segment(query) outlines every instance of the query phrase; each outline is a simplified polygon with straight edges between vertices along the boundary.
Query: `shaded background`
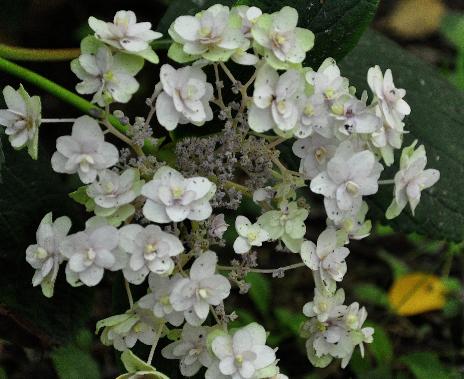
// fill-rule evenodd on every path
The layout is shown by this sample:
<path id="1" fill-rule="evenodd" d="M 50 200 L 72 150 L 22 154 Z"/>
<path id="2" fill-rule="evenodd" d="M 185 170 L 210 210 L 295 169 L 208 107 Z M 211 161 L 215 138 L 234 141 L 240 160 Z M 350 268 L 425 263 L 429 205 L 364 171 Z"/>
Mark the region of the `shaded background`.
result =
<path id="1" fill-rule="evenodd" d="M 306 358 L 303 341 L 297 337 L 301 307 L 312 295 L 312 280 L 302 280 L 300 273 L 290 273 L 284 279 L 271 281 L 257 275 L 249 279 L 255 283 L 250 296 L 234 297 L 229 304 L 230 310 L 237 309 L 242 321 L 256 319 L 272 332 L 271 344 L 278 347 L 282 370 L 292 378 L 386 378 L 385 367 L 393 369 L 394 377 L 403 378 L 463 377 L 464 367 L 462 294 L 458 293 L 437 310 L 404 318 L 387 311 L 387 293 L 397 275 L 410 267 L 419 271 L 454 277 L 463 281 L 464 261 L 460 246 L 427 239 L 419 236 L 394 233 L 388 228 L 376 225 L 372 236 L 361 243 L 352 243 L 348 277 L 344 282 L 348 302 L 359 301 L 368 307 L 369 319 L 376 327 L 376 343 L 368 349 L 365 361 L 356 353 L 349 368 L 343 371 L 336 363 L 323 370 L 313 370 Z M 95 321 L 108 316 L 109 308 L 125 310 L 125 293 L 116 284 L 119 278 L 106 279 L 96 292 L 94 306 L 90 309 L 91 319 L 74 340 L 63 348 L 44 348 L 39 331 L 31 331 L 18 320 L 0 309 L 0 377 L 17 378 L 112 378 L 121 372 L 117 354 L 110 348 L 102 346 L 93 334 Z M 78 47 L 80 39 L 90 32 L 86 22 L 90 15 L 109 21 L 118 9 L 133 9 L 140 19 L 157 25 L 170 0 L 131 1 L 47 0 L 0 0 L 0 43 L 27 47 L 50 48 Z M 372 26 L 390 37 L 417 56 L 433 65 L 456 86 L 464 89 L 464 46 L 457 46 L 446 33 L 446 22 L 453 13 L 464 12 L 463 0 L 383 0 Z M 147 65 L 138 76 L 142 88 L 129 106 L 120 106 L 130 117 L 147 114 L 144 99 L 152 92 L 157 79 L 157 66 Z M 77 81 L 65 62 L 22 63 L 71 90 Z M 41 95 L 46 118 L 79 116 L 79 112 L 55 98 L 28 85 L 29 93 Z M 56 136 L 63 134 L 68 126 L 59 125 L 43 128 L 44 149 L 52 151 Z M 426 353 L 421 358 L 432 365 L 421 377 L 405 357 L 417 352 Z M 176 379 L 176 363 L 154 358 L 154 365 Z M 285 258 L 273 258 L 269 255 L 262 260 L 263 266 L 274 267 L 285 264 Z M 0 86 L 10 85 L 17 87 L 20 81 L 0 72 Z M 451 267 L 450 257 L 453 253 L 457 257 Z M 141 347 L 138 351 L 143 357 L 148 353 Z M 22 274 L 30 278 L 31 272 L 27 271 Z M 318 222 L 322 225 L 324 221 L 322 214 Z M 441 366 L 442 371 L 432 371 Z"/>

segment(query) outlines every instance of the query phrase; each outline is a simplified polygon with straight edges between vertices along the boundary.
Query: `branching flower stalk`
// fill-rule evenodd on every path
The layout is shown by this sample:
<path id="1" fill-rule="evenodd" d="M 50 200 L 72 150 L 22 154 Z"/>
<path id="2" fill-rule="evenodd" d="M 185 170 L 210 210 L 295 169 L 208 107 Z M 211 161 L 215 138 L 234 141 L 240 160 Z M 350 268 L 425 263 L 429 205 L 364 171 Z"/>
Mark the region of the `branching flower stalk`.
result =
<path id="1" fill-rule="evenodd" d="M 392 202 L 385 215 L 389 218 L 397 217 L 408 204 L 414 213 L 422 192 L 439 180 L 439 171 L 426 168 L 426 149 L 415 142 L 403 149 L 395 179 L 379 179 L 384 167 L 394 164 L 394 151 L 402 148 L 405 117 L 412 111 L 404 99 L 405 90 L 395 87 L 391 71 L 373 67 L 366 74 L 371 93 L 359 96 L 329 56 L 318 69 L 304 66 L 306 53 L 314 46 L 313 32 L 297 27 L 298 13 L 288 6 L 270 15 L 255 7 L 240 6 L 231 8 L 217 4 L 193 16 L 180 16 L 171 24 L 168 57 L 181 65 L 177 68 L 163 63 L 151 97 L 147 99 L 148 115 L 131 120 L 114 106 L 129 102 L 139 88 L 136 76 L 146 62 L 160 63 L 154 48 L 168 43 L 146 22 L 138 23 L 133 11 L 117 11 L 112 23 L 89 17 L 89 25 L 94 33 L 82 40 L 80 54 L 70 64 L 79 81 L 75 88 L 79 94 L 93 96 L 90 102 L 39 75 L 0 57 L 0 69 L 30 82 L 64 100 L 87 114 L 74 120 L 71 134 L 58 137 L 51 164 L 56 173 L 77 174 L 83 185 L 69 195 L 91 213 L 84 230 L 68 235 L 72 220 L 47 214 L 39 225 L 36 244 L 29 245 L 25 258 L 35 270 L 32 285 L 41 287 L 45 296 L 53 297 L 54 285 L 62 263 L 69 285 L 96 287 L 107 272 L 122 271 L 129 303 L 127 312 L 98 321 L 97 327 L 102 343 L 132 356 L 130 350 L 139 342 L 151 347 L 142 376 L 150 372 L 165 378 L 152 365 L 159 339 L 167 336 L 172 342 L 160 351 L 163 358 L 178 360 L 180 373 L 189 378 L 202 370 L 206 379 L 286 379 L 278 366 L 277 349 L 266 345 L 267 333 L 256 321 L 244 326 L 226 300 L 236 288 L 241 295 L 250 289 L 245 277 L 250 271 L 282 278 L 288 270 L 307 268 L 314 276 L 314 297 L 301 310 L 307 318 L 301 328 L 309 361 L 316 367 L 325 367 L 337 358 L 345 368 L 357 347 L 363 355 L 365 343 L 373 342 L 374 329 L 363 326 L 368 312 L 356 302 L 347 305 L 341 283 L 348 271 L 349 241 L 367 238 L 371 228 L 365 196 L 375 195 L 380 184 L 394 185 Z M 42 119 L 40 98 L 29 95 L 22 86 L 17 90 L 8 86 L 2 91 L 8 108 L 0 111 L 0 121 L 14 149 L 26 148 L 33 158 L 37 158 L 40 124 L 54 120 Z M 311 201 L 299 193 L 304 187 L 321 196 L 328 221 L 315 242 L 308 239 L 305 231 L 311 226 Z M 299 261 L 279 268 L 259 268 L 259 256 L 270 250 L 291 252 Z M 213 134 L 180 138 L 173 131 L 182 124 L 194 131 L 207 123 Z M 261 211 L 250 218 L 237 213 L 244 196 L 251 198 Z M 291 145 L 294 156 L 301 160 L 298 172 L 289 169 L 282 149 Z M 254 72 L 243 82 L 227 62 L 249 66 Z M 146 296 L 133 300 L 130 285 L 148 286 Z M 230 249 L 236 257 L 228 265 L 224 256 L 213 251 L 221 246 Z M 119 149 L 106 138 L 116 137 L 129 147 Z M 236 237 L 233 242 L 225 235 L 233 221 Z M 163 133 L 173 138 L 165 143 Z"/>

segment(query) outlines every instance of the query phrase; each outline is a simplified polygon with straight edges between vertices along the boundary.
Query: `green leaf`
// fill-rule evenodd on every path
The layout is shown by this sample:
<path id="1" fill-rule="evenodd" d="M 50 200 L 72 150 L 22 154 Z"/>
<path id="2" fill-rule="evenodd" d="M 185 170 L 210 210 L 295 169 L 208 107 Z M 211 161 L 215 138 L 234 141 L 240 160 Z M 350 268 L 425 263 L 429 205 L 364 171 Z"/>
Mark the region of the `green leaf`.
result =
<path id="1" fill-rule="evenodd" d="M 443 35 L 457 48 L 464 51 L 464 15 L 459 13 L 450 12 L 444 16 L 441 26 L 440 30 Z"/>
<path id="2" fill-rule="evenodd" d="M 70 345 L 56 349 L 51 353 L 51 358 L 56 371 L 60 379 L 100 379 L 101 377 L 98 365 L 91 355 L 87 352 L 85 352 L 74 346 Z"/>
<path id="3" fill-rule="evenodd" d="M 289 330 L 296 336 L 300 336 L 300 330 L 301 324 L 307 319 L 304 315 L 300 313 L 293 312 L 285 308 L 276 308 L 274 312 L 277 319 L 281 325 L 281 329 L 285 330 Z"/>
<path id="4" fill-rule="evenodd" d="M 387 294 L 384 290 L 380 288 L 373 284 L 366 283 L 364 284 L 359 284 L 355 286 L 354 291 L 356 299 L 363 303 L 368 303 L 380 306 L 388 309 L 389 304 Z"/>
<path id="5" fill-rule="evenodd" d="M 89 197 L 87 193 L 87 187 L 89 186 L 81 186 L 76 190 L 70 193 L 69 197 L 79 204 L 84 205 L 85 207 L 87 212 L 90 212 L 94 211 L 96 205 L 92 198 Z"/>
<path id="6" fill-rule="evenodd" d="M 123 362 L 124 366 L 129 373 L 131 373 L 139 371 L 157 371 L 153 367 L 142 360 L 138 357 L 130 350 L 127 350 L 122 353 L 121 358 L 122 363 Z"/>
<path id="7" fill-rule="evenodd" d="M 30 346 L 37 344 L 37 339 L 43 347 L 68 340 L 85 322 L 89 317 L 92 303 L 92 291 L 87 288 L 72 289 L 64 280 L 64 265 L 61 266 L 53 298 L 49 299 L 43 296 L 40 287 L 32 287 L 33 270 L 25 259 L 25 251 L 28 245 L 36 243 L 35 233 L 40 222 L 44 215 L 53 210 L 54 218 L 64 215 L 79 215 L 78 206 L 68 197 L 69 187 L 50 167 L 50 158 L 44 150 L 37 161 L 31 161 L 24 151 L 14 151 L 8 144 L 3 143 L 6 160 L 3 170 L 3 182 L 0 186 L 0 228 L 2 235 L 2 246 L 0 253 L 0 306 L 17 326 L 16 328 L 8 328 L 2 338 L 15 341 L 19 329 L 30 336 Z M 79 219 L 74 219 L 74 223 L 79 227 Z"/>
<path id="8" fill-rule="evenodd" d="M 401 357 L 400 361 L 405 364 L 408 368 L 413 374 L 416 379 L 450 379 L 450 373 L 448 369 L 440 362 L 437 354 L 433 352 L 415 352 Z"/>
<path id="9" fill-rule="evenodd" d="M 328 56 L 338 60 L 344 56 L 356 45 L 363 32 L 370 23 L 376 11 L 379 0 L 299 0 L 289 0 L 282 2 L 271 0 L 239 0 L 239 4 L 254 6 L 261 8 L 263 12 L 270 13 L 280 10 L 284 5 L 292 7 L 298 11 L 299 17 L 299 26 L 311 30 L 315 35 L 315 44 L 313 48 L 309 53 L 305 62 L 309 66 L 317 68 Z"/>
<path id="10" fill-rule="evenodd" d="M 392 343 L 385 329 L 379 325 L 370 323 L 365 326 L 370 326 L 375 329 L 374 336 L 374 341 L 370 344 L 367 345 L 369 350 L 374 356 L 379 366 L 384 365 L 392 361 L 394 352 Z"/>
<path id="11" fill-rule="evenodd" d="M 250 297 L 258 309 L 264 317 L 267 317 L 269 314 L 271 299 L 271 284 L 268 278 L 261 274 L 255 273 L 248 273 L 246 277 L 246 281 L 251 285 L 249 292 Z"/>
<path id="12" fill-rule="evenodd" d="M 389 223 L 397 230 L 409 232 L 415 231 L 431 238 L 459 241 L 464 239 L 464 200 L 459 189 L 464 187 L 464 151 L 462 141 L 464 141 L 464 129 L 462 125 L 464 118 L 464 93 L 456 89 L 437 73 L 435 69 L 402 49 L 394 43 L 377 33 L 369 31 L 361 40 L 359 44 L 341 63 L 342 72 L 357 87 L 359 92 L 367 88 L 366 77 L 369 67 L 379 64 L 383 70 L 391 67 L 396 86 L 407 89 L 406 100 L 410 105 L 413 112 L 406 119 L 406 129 L 411 132 L 406 134 L 404 146 L 409 145 L 415 138 L 426 147 L 429 167 L 440 170 L 441 176 L 439 181 L 436 185 L 422 193 L 421 201 L 413 217 L 409 209 L 405 209 L 401 216 L 392 221 L 381 220 L 382 223 Z M 393 186 L 383 186 L 377 194 L 369 201 L 378 216 L 382 217 L 392 198 Z M 397 165 L 383 172 L 383 178 L 392 178 Z"/>
<path id="13" fill-rule="evenodd" d="M 393 276 L 394 279 L 396 279 L 402 276 L 403 276 L 409 272 L 409 269 L 407 265 L 402 261 L 398 258 L 384 251 L 379 251 L 378 256 L 382 259 L 390 266 Z"/>

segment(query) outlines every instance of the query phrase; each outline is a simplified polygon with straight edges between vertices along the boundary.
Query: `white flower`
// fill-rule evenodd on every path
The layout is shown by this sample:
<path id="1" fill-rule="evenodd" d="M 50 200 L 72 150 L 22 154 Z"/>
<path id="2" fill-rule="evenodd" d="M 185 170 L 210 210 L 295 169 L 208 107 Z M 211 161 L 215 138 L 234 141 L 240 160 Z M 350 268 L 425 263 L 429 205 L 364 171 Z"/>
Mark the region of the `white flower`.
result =
<path id="1" fill-rule="evenodd" d="M 326 101 L 323 95 L 319 93 L 316 93 L 310 96 L 302 96 L 299 106 L 300 106 L 300 119 L 294 132 L 294 136 L 299 139 L 308 137 L 313 134 L 314 131 L 319 134 L 328 138 L 332 137 L 334 133 L 333 130 L 333 118 L 329 111 Z"/>
<path id="2" fill-rule="evenodd" d="M 81 94 L 94 94 L 92 101 L 100 106 L 104 106 L 112 102 L 127 103 L 135 92 L 139 89 L 139 84 L 134 77 L 143 67 L 143 59 L 136 56 L 120 53 L 113 54 L 109 48 L 103 45 L 96 43 L 85 43 L 84 40 L 81 47 L 82 55 L 71 62 L 71 69 L 76 76 L 83 81 L 76 85 L 77 92 Z"/>
<path id="3" fill-rule="evenodd" d="M 206 219 L 212 214 L 212 208 L 209 202 L 216 190 L 216 186 L 206 178 L 200 177 L 185 178 L 177 171 L 167 166 L 162 166 L 155 174 L 152 180 L 142 187 L 142 195 L 148 198 L 143 208 L 143 213 L 146 218 L 154 222 L 159 223 L 179 222 L 188 219 L 197 221 Z"/>
<path id="4" fill-rule="evenodd" d="M 215 215 L 212 219 L 208 233 L 211 236 L 217 238 L 222 238 L 223 234 L 227 231 L 229 224 L 225 222 L 224 215 L 225 214 L 218 214 L 220 215 Z"/>
<path id="5" fill-rule="evenodd" d="M 120 231 L 120 247 L 130 255 L 129 263 L 123 270 L 124 276 L 130 283 L 139 284 L 145 279 L 150 271 L 159 275 L 163 275 L 170 274 L 174 268 L 174 264 L 172 257 L 176 256 L 183 252 L 184 248 L 180 240 L 174 235 L 162 231 L 160 227 L 156 225 L 149 225 L 144 228 L 140 225 L 136 224 L 132 224 L 121 227 Z"/>
<path id="6" fill-rule="evenodd" d="M 168 130 L 174 130 L 178 124 L 192 123 L 196 125 L 202 125 L 207 121 L 212 120 L 213 116 L 212 110 L 208 102 L 214 98 L 214 91 L 212 85 L 208 83 L 206 75 L 200 68 L 192 66 L 187 66 L 176 70 L 168 64 L 164 64 L 161 68 L 160 73 L 160 84 L 162 91 L 158 96 L 156 102 L 156 113 L 159 123 Z"/>
<path id="7" fill-rule="evenodd" d="M 234 242 L 233 246 L 234 250 L 237 254 L 242 254 L 246 253 L 250 250 L 252 246 L 262 246 L 262 243 L 269 240 L 270 236 L 258 223 L 252 224 L 249 219 L 243 216 L 237 216 L 235 223 L 235 228 L 239 235 Z"/>
<path id="8" fill-rule="evenodd" d="M 190 325 L 199 326 L 207 319 L 210 305 L 219 305 L 225 298 L 229 296 L 231 286 L 228 280 L 223 276 L 215 273 L 217 261 L 217 255 L 211 251 L 206 251 L 198 258 L 193 263 L 189 273 L 189 277 L 181 279 L 177 282 L 171 294 L 170 299 L 173 308 L 178 311 L 183 311 L 186 320 Z"/>
<path id="9" fill-rule="evenodd" d="M 119 158 L 119 154 L 117 148 L 113 145 L 104 141 L 104 135 L 96 121 L 92 118 L 88 116 L 82 116 L 76 120 L 73 126 L 71 136 L 62 136 L 58 138 L 56 144 L 57 150 L 53 155 L 51 161 L 53 170 L 59 173 L 73 174 L 77 172 L 82 182 L 87 184 L 92 182 L 96 179 L 97 173 L 116 164 Z"/>
<path id="10" fill-rule="evenodd" d="M 350 336 L 355 347 L 359 345 L 362 358 L 364 355 L 364 347 L 363 343 L 372 343 L 373 339 L 374 329 L 371 327 L 362 327 L 367 317 L 367 311 L 363 306 L 360 310 L 359 305 L 356 301 L 350 305 L 347 309 L 344 315 L 343 320 L 350 333 Z M 342 367 L 346 366 L 351 358 L 351 354 L 344 357 L 342 361 Z"/>
<path id="11" fill-rule="evenodd" d="M 119 270 L 127 264 L 127 257 L 125 253 L 118 248 L 119 238 L 118 230 L 114 227 L 106 225 L 94 228 L 87 228 L 87 230 L 68 236 L 61 244 L 61 251 L 64 256 L 69 259 L 66 268 L 66 276 L 67 280 L 71 285 L 76 286 L 82 283 L 88 286 L 95 286 L 102 280 L 105 268 L 114 271 Z"/>
<path id="12" fill-rule="evenodd" d="M 384 76 L 379 66 L 374 66 L 369 69 L 367 78 L 369 86 L 376 97 L 378 101 L 384 118 L 387 124 L 392 128 L 398 130 L 402 128 L 402 121 L 405 115 L 409 115 L 411 110 L 408 104 L 403 99 L 406 93 L 404 89 L 397 89 L 394 84 L 391 70 L 387 69 Z"/>
<path id="13" fill-rule="evenodd" d="M 367 107 L 365 101 L 359 100 L 353 96 L 347 96 L 349 97 L 339 99 L 343 100 L 340 104 L 340 113 L 335 115 L 336 123 L 338 127 L 338 132 L 343 135 L 360 134 L 369 134 L 378 131 L 382 125 L 382 120 L 375 115 L 375 110 Z M 337 106 L 332 107 L 332 111 L 337 111 Z"/>
<path id="14" fill-rule="evenodd" d="M 173 288 L 177 282 L 181 278 L 181 274 L 176 274 L 170 278 L 161 276 L 150 272 L 149 279 L 149 287 L 151 292 L 141 298 L 137 303 L 139 307 L 146 309 L 151 309 L 156 317 L 160 319 L 164 319 L 172 325 L 175 326 L 180 326 L 184 320 L 183 312 L 174 311 L 169 298 Z"/>
<path id="15" fill-rule="evenodd" d="M 318 272 L 324 284 L 329 288 L 334 288 L 335 284 L 334 281 L 341 281 L 346 273 L 347 267 L 345 259 L 349 254 L 349 250 L 344 247 L 337 247 L 337 237 L 335 229 L 328 228 L 319 235 L 317 242 L 317 247 L 312 241 L 304 241 L 301 247 L 301 256 L 304 263 L 312 270 Z"/>
<path id="16" fill-rule="evenodd" d="M 128 310 L 125 314 L 115 315 L 97 322 L 96 329 L 97 333 L 102 328 L 104 328 L 101 336 L 101 340 L 104 345 L 113 345 L 116 350 L 124 351 L 133 347 L 138 340 L 146 345 L 152 345 L 155 337 L 156 331 L 160 326 L 160 321 L 154 317 L 151 312 L 139 308 Z"/>
<path id="17" fill-rule="evenodd" d="M 292 151 L 297 157 L 301 158 L 299 171 L 304 174 L 307 179 L 313 179 L 320 173 L 326 170 L 327 163 L 335 154 L 339 142 L 334 138 L 328 139 L 316 134 L 303 139 L 299 139 L 295 141 L 292 147 Z"/>
<path id="18" fill-rule="evenodd" d="M 300 208 L 296 202 L 290 202 L 290 203 L 282 205 L 280 210 L 272 210 L 265 213 L 258 218 L 258 223 L 269 235 L 272 240 L 281 239 L 292 252 L 299 253 L 303 237 L 306 232 L 306 228 L 305 221 L 309 214 L 308 210 L 304 208 Z"/>
<path id="19" fill-rule="evenodd" d="M 9 136 L 9 140 L 13 148 L 20 149 L 27 145 L 28 153 L 33 159 L 37 159 L 38 149 L 38 136 L 41 119 L 41 104 L 39 96 L 30 97 L 21 84 L 19 89 L 15 90 L 10 86 L 6 86 L 3 90 L 3 94 L 7 109 L 0 109 L 0 125 L 6 127 L 5 134 Z"/>
<path id="20" fill-rule="evenodd" d="M 136 197 L 140 195 L 141 185 L 143 182 L 139 180 L 139 173 L 137 169 L 131 168 L 124 171 L 121 175 L 111 170 L 104 170 L 98 173 L 98 179 L 89 186 L 86 191 L 89 196 L 94 200 L 97 206 L 108 209 L 117 208 L 123 205 L 131 203 Z"/>
<path id="21" fill-rule="evenodd" d="M 38 228 L 36 235 L 37 244 L 29 245 L 26 251 L 26 261 L 36 270 L 32 279 L 33 286 L 41 285 L 43 294 L 50 298 L 53 294 L 53 288 L 58 272 L 59 266 L 63 259 L 60 250 L 61 243 L 68 233 L 71 227 L 71 220 L 64 216 L 57 218 L 53 223 L 51 211 L 42 219 Z"/>
<path id="22" fill-rule="evenodd" d="M 427 162 L 425 150 L 423 144 L 414 150 L 417 141 L 414 141 L 413 144 L 403 150 L 400 162 L 400 169 L 396 174 L 394 180 L 395 185 L 394 190 L 394 198 L 386 213 L 386 218 L 391 219 L 399 215 L 409 201 L 410 208 L 413 214 L 421 198 L 421 191 L 434 185 L 440 179 L 440 172 L 435 169 L 425 169 Z"/>
<path id="23" fill-rule="evenodd" d="M 292 70 L 287 71 L 279 77 L 278 72 L 268 65 L 264 65 L 258 71 L 257 77 L 254 85 L 253 102 L 248 112 L 248 120 L 251 129 L 257 132 L 264 132 L 273 129 L 277 134 L 281 134 L 291 132 L 297 125 L 300 114 L 299 99 L 302 95 L 304 84 L 301 75 L 298 71 Z"/>
<path id="24" fill-rule="evenodd" d="M 182 375 L 188 377 L 194 376 L 202 367 L 209 367 L 212 361 L 212 358 L 207 349 L 206 344 L 209 328 L 200 326 L 195 327 L 188 324 L 185 324 L 179 341 L 174 342 L 165 347 L 161 352 L 162 356 L 167 359 L 176 359 L 180 360 L 180 370 Z"/>
<path id="25" fill-rule="evenodd" d="M 266 345 L 266 332 L 264 328 L 256 323 L 252 323 L 236 331 L 232 336 L 226 335 L 219 335 L 212 340 L 211 348 L 215 356 L 220 360 L 219 365 L 219 369 L 222 374 L 235 379 L 244 379 L 255 378 L 258 371 L 271 365 L 275 362 L 276 358 L 274 350 Z"/>
<path id="26" fill-rule="evenodd" d="M 161 38 L 162 34 L 151 30 L 151 23 L 147 22 L 137 23 L 135 12 L 121 10 L 116 13 L 114 17 L 113 23 L 105 22 L 94 17 L 90 17 L 88 21 L 90 27 L 95 33 L 96 38 L 113 47 L 131 54 L 139 55 L 153 63 L 158 63 L 158 57 L 149 44 L 152 41 Z"/>
<path id="27" fill-rule="evenodd" d="M 304 315 L 310 318 L 315 317 L 321 322 L 325 322 L 330 318 L 338 318 L 345 313 L 346 308 L 343 304 L 345 300 L 345 294 L 343 289 L 338 289 L 335 294 L 325 294 L 326 291 L 321 291 L 316 286 L 313 301 L 309 302 L 304 305 L 303 310 Z"/>
<path id="28" fill-rule="evenodd" d="M 285 6 L 278 12 L 271 14 L 264 14 L 260 16 L 253 27 L 251 32 L 255 42 L 255 47 L 271 66 L 277 69 L 286 69 L 289 63 L 301 63 L 305 59 L 306 53 L 314 46 L 314 34 L 309 30 L 297 27 L 298 17 L 297 11 L 293 8 Z"/>
<path id="29" fill-rule="evenodd" d="M 317 72 L 313 71 L 308 71 L 306 74 L 306 80 L 313 88 L 314 93 L 323 96 L 328 105 L 332 105 L 335 100 L 344 95 L 349 95 L 349 80 L 341 76 L 340 70 L 333 58 L 327 58 L 320 66 Z"/>
<path id="30" fill-rule="evenodd" d="M 255 203 L 264 202 L 269 202 L 275 195 L 275 190 L 271 188 L 273 187 L 267 186 L 268 187 L 260 188 L 256 189 L 253 193 L 253 200 Z"/>
<path id="31" fill-rule="evenodd" d="M 172 45 L 169 51 L 169 56 L 176 61 L 181 61 L 193 60 L 188 58 L 201 56 L 210 61 L 226 61 L 234 54 L 237 49 L 248 50 L 249 42 L 245 37 L 241 31 L 241 21 L 238 15 L 230 15 L 229 7 L 217 4 L 193 16 L 180 16 L 174 21 L 169 30 L 169 34 L 177 44 Z M 187 58 L 182 57 L 183 53 Z"/>
<path id="32" fill-rule="evenodd" d="M 383 168 L 377 161 L 373 153 L 368 150 L 359 152 L 355 152 L 353 145 L 350 141 L 344 141 L 338 148 L 333 158 L 328 162 L 326 171 L 320 173 L 311 181 L 310 186 L 311 190 L 315 193 L 321 194 L 330 199 L 335 200 L 337 207 L 343 211 L 348 211 L 355 205 L 358 210 L 362 200 L 362 196 L 372 195 L 378 191 L 378 179 Z M 329 218 L 331 216 L 328 211 Z"/>
<path id="33" fill-rule="evenodd" d="M 239 6 L 231 8 L 231 14 L 238 14 L 242 22 L 241 31 L 245 37 L 251 39 L 252 37 L 251 33 L 251 29 L 258 19 L 262 14 L 262 11 L 258 8 L 253 6 L 251 7 L 244 5 Z"/>

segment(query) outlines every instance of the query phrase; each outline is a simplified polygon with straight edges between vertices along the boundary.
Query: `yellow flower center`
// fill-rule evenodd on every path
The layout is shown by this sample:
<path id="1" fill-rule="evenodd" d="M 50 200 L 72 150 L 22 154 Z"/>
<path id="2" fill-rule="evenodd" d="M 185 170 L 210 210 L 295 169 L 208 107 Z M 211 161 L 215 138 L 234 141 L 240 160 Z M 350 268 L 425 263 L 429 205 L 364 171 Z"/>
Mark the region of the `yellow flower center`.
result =
<path id="1" fill-rule="evenodd" d="M 324 147 L 320 146 L 322 147 L 317 148 L 314 153 L 315 159 L 320 163 L 325 159 L 327 152 L 327 151 Z"/>
<path id="2" fill-rule="evenodd" d="M 171 188 L 172 196 L 176 199 L 177 199 L 181 198 L 184 193 L 184 188 L 175 186 Z"/>
<path id="3" fill-rule="evenodd" d="M 207 289 L 206 289 L 203 288 L 198 291 L 199 296 L 203 299 L 207 298 L 209 294 Z"/>
<path id="4" fill-rule="evenodd" d="M 39 259 L 45 259 L 48 255 L 47 251 L 43 248 L 42 247 L 38 247 L 36 253 L 36 257 Z"/>
<path id="5" fill-rule="evenodd" d="M 359 192 L 359 187 L 356 183 L 352 181 L 348 181 L 346 184 L 346 189 L 348 193 L 354 196 L 358 194 Z"/>
<path id="6" fill-rule="evenodd" d="M 336 115 L 343 115 L 344 111 L 344 108 L 342 104 L 336 103 L 332 105 L 331 108 L 332 113 L 334 113 Z"/>

